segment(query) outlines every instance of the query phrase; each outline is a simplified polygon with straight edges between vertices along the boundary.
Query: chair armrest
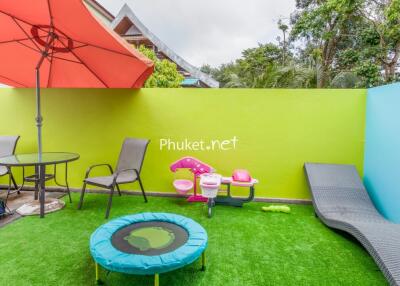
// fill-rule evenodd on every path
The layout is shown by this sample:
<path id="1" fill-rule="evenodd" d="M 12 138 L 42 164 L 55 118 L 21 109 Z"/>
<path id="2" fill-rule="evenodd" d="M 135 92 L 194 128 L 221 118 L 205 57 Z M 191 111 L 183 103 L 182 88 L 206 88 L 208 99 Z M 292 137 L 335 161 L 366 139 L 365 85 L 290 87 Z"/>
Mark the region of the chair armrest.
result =
<path id="1" fill-rule="evenodd" d="M 118 178 L 118 176 L 122 173 L 126 172 L 127 171 L 134 171 L 136 173 L 137 177 L 139 177 L 139 173 L 137 169 L 124 169 L 122 170 L 121 170 L 117 172 L 113 175 L 114 177 L 113 185 L 114 184 L 115 184 Z"/>
<path id="2" fill-rule="evenodd" d="M 88 178 L 90 173 L 94 168 L 103 166 L 107 166 L 109 169 L 111 174 L 115 173 L 113 171 L 113 170 L 112 166 L 109 164 L 95 164 L 97 165 L 93 165 L 88 168 L 86 172 L 85 179 L 87 179 Z"/>

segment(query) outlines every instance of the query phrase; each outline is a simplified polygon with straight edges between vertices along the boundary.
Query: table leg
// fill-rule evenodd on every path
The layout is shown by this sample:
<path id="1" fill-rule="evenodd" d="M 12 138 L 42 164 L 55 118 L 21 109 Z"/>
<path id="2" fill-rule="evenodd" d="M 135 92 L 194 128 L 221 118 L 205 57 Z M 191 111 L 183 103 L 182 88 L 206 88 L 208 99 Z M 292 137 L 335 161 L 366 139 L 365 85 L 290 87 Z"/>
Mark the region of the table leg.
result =
<path id="1" fill-rule="evenodd" d="M 159 286 L 159 274 L 156 273 L 154 277 L 154 286 Z"/>
<path id="2" fill-rule="evenodd" d="M 34 196 L 34 200 L 38 200 L 39 186 L 39 180 L 38 182 L 39 176 L 39 166 L 35 166 L 35 177 L 36 175 L 35 182 L 35 187 Z"/>
<path id="3" fill-rule="evenodd" d="M 40 165 L 39 168 L 39 191 L 40 209 L 40 218 L 44 218 L 45 212 L 44 207 L 45 209 L 45 172 L 46 166 L 44 165 Z"/>

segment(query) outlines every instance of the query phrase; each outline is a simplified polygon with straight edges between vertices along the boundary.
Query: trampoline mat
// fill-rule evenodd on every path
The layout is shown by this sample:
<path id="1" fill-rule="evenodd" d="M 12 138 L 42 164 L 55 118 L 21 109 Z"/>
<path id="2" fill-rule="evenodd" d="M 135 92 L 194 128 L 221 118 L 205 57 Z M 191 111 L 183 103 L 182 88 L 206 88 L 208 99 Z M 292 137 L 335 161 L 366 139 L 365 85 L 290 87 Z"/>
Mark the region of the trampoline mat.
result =
<path id="1" fill-rule="evenodd" d="M 113 234 L 111 241 L 113 246 L 120 251 L 125 253 L 151 256 L 155 256 L 171 252 L 177 249 L 186 243 L 189 237 L 187 231 L 182 227 L 172 223 L 160 221 L 151 221 L 149 222 L 142 222 L 129 225 L 120 229 Z"/>

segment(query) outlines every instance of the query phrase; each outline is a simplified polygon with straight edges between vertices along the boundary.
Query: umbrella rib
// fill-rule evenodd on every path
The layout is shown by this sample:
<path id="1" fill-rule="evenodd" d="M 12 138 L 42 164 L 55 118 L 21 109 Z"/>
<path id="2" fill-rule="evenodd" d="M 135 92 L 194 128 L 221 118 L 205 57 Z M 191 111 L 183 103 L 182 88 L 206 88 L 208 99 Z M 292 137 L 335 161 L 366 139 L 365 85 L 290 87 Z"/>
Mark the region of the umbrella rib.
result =
<path id="1" fill-rule="evenodd" d="M 77 40 L 71 39 L 75 42 L 77 42 L 83 45 L 84 46 L 76 47 L 79 48 L 87 46 L 91 46 L 100 49 L 108 51 L 114 53 L 126 56 L 132 58 L 138 59 L 136 56 L 129 54 L 124 53 L 107 48 L 96 45 L 91 44 Z M 3 11 L 0 11 L 0 13 L 2 13 L 12 18 L 23 31 L 28 37 L 29 37 L 23 28 L 17 23 L 15 19 L 16 19 L 29 25 L 34 26 L 36 26 L 32 24 L 19 18 L 13 16 Z M 39 27 L 37 28 L 41 30 L 45 32 L 47 32 Z"/>
<path id="2" fill-rule="evenodd" d="M 137 59 L 138 58 L 133 55 L 120 52 L 107 48 L 91 44 L 76 40 L 72 39 L 75 42 L 77 42 L 81 44 L 90 46 L 101 49 L 111 52 L 123 55 L 128 57 L 135 58 Z M 22 22 L 31 26 L 36 26 L 28 22 L 3 11 L 0 10 L 0 13 L 2 13 L 12 18 L 23 31 L 29 38 L 29 36 L 25 31 L 16 21 L 17 20 L 21 21 Z M 38 29 L 39 29 L 45 32 L 48 32 L 38 26 L 37 25 Z"/>
<path id="3" fill-rule="evenodd" d="M 82 44 L 81 46 L 73 47 L 73 51 L 74 50 L 88 46 L 87 44 Z"/>
<path id="4" fill-rule="evenodd" d="M 77 40 L 71 38 L 72 41 L 77 43 L 81 44 L 81 46 L 75 47 L 72 49 L 76 49 L 84 47 L 89 46 L 100 49 L 108 51 L 114 53 L 129 57 L 137 59 L 139 59 L 133 55 L 124 53 L 107 48 L 102 47 L 97 45 L 91 44 Z M 60 35 L 60 38 L 68 39 L 69 38 L 61 37 Z"/>
<path id="5" fill-rule="evenodd" d="M 33 38 L 30 38 L 28 34 L 22 27 L 14 17 L 10 16 L 17 25 L 23 32 L 31 41 L 36 47 L 39 51 L 41 51 L 40 48 L 34 40 L 31 39 Z"/>
<path id="6" fill-rule="evenodd" d="M 52 11 L 51 7 L 50 0 L 47 0 L 49 13 L 50 18 L 50 22 L 51 24 L 49 25 L 53 26 L 53 18 Z"/>
<path id="7" fill-rule="evenodd" d="M 105 81 L 100 78 L 87 64 L 82 61 L 78 55 L 68 47 L 61 41 L 59 42 L 72 53 L 81 63 L 82 64 L 99 80 L 106 88 L 110 88 L 109 87 L 105 82 Z"/>
<path id="8" fill-rule="evenodd" d="M 82 64 L 82 62 L 80 61 L 76 61 L 68 59 L 63 58 L 61 57 L 53 56 L 54 59 L 62 60 L 78 64 Z"/>
<path id="9" fill-rule="evenodd" d="M 18 82 L 18 81 L 13 80 L 7 77 L 0 75 L 0 77 L 12 82 L 16 83 L 16 84 L 24 87 L 28 87 L 27 86 L 23 84 Z"/>
<path id="10" fill-rule="evenodd" d="M 77 46 L 72 48 L 71 50 L 74 50 L 88 46 L 87 44 L 82 44 L 81 46 Z M 60 53 L 65 53 L 61 51 L 54 51 L 53 53 L 55 54 Z M 59 37 L 59 38 L 63 38 L 68 40 L 68 39 L 63 37 Z M 59 41 L 61 42 L 60 39 Z"/>
<path id="11" fill-rule="evenodd" d="M 50 54 L 50 60 L 49 58 L 50 63 L 48 77 L 47 83 L 47 87 L 51 86 L 50 85 L 50 83 L 52 75 L 53 58 L 53 53 Z"/>
<path id="12" fill-rule="evenodd" d="M 5 44 L 9 43 L 22 41 L 29 40 L 35 39 L 34 38 L 28 37 L 26 38 L 16 39 L 4 41 L 1 41 L 0 44 Z M 42 37 L 38 37 L 41 38 L 46 37 L 44 36 L 40 36 Z"/>
<path id="13" fill-rule="evenodd" d="M 120 52 L 107 48 L 106 48 L 92 44 L 87 43 L 80 41 L 72 39 L 74 42 L 78 42 L 79 43 L 87 46 L 91 46 L 96 48 L 108 51 L 114 53 L 126 56 L 132 58 L 138 59 L 137 57 L 133 55 Z"/>
<path id="14" fill-rule="evenodd" d="M 41 51 L 27 45 L 19 41 L 16 42 L 22 45 L 27 48 L 28 48 L 36 52 L 41 53 Z"/>
<path id="15" fill-rule="evenodd" d="M 24 23 L 33 27 L 34 26 L 35 26 L 42 31 L 46 32 L 47 31 L 43 29 L 39 26 L 37 26 L 20 18 L 10 14 L 1 10 L 0 9 L 0 13 L 4 14 L 4 15 L 8 16 L 14 20 L 15 22 L 15 18 L 16 19 Z"/>

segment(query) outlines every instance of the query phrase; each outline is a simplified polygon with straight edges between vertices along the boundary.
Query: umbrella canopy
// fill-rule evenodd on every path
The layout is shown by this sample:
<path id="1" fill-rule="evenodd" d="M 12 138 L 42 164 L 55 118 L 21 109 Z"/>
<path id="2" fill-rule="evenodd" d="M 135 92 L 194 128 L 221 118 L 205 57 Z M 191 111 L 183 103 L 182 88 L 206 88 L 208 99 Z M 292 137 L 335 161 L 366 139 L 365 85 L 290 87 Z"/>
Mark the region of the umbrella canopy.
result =
<path id="1" fill-rule="evenodd" d="M 81 0 L 1 0 L 0 5 L 0 82 L 15 87 L 36 87 L 36 80 L 34 71 L 44 54 L 45 58 L 40 67 L 40 87 L 79 88 L 140 88 L 153 71 L 153 63 L 148 59 L 136 51 L 93 16 Z"/>
<path id="2" fill-rule="evenodd" d="M 37 110 L 38 144 L 39 154 L 42 154 L 41 131 L 42 121 L 40 99 L 40 87 L 69 88 L 140 88 L 153 71 L 153 63 L 131 47 L 94 17 L 81 0 L 1 0 L 0 8 L 0 82 L 15 87 L 36 87 L 37 101 Z"/>

